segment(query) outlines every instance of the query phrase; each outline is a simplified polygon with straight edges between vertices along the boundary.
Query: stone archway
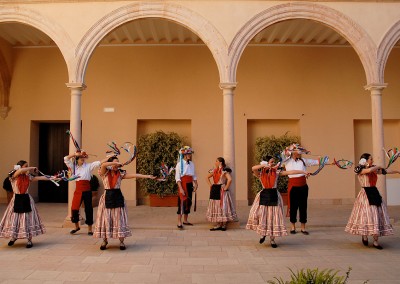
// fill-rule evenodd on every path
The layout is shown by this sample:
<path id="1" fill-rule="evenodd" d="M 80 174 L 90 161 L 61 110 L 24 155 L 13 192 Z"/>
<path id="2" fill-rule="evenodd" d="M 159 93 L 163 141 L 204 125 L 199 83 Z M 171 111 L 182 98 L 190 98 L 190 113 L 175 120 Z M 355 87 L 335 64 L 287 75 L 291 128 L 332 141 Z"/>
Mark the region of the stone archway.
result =
<path id="1" fill-rule="evenodd" d="M 379 45 L 377 53 L 377 56 L 378 74 L 380 82 L 383 83 L 384 81 L 384 74 L 386 66 L 387 61 L 390 54 L 390 53 L 395 45 L 400 39 L 400 21 L 398 21 L 387 31 Z"/>
<path id="2" fill-rule="evenodd" d="M 76 68 L 72 78 L 70 78 L 70 82 L 79 83 L 83 83 L 87 66 L 95 48 L 106 35 L 114 29 L 126 23 L 137 19 L 146 18 L 159 18 L 173 21 L 189 29 L 195 33 L 200 37 L 210 50 L 217 65 L 220 76 L 220 80 L 224 81 L 226 72 L 227 54 L 227 46 L 226 42 L 214 26 L 205 19 L 196 13 L 182 6 L 170 3 L 159 3 L 136 3 L 121 7 L 108 14 L 98 21 L 84 36 L 78 46 L 76 52 L 77 61 L 76 62 Z"/>
<path id="3" fill-rule="evenodd" d="M 8 7 L 0 9 L 0 23 L 11 22 L 25 24 L 33 27 L 44 33 L 52 39 L 60 50 L 66 64 L 69 75 L 71 70 L 70 66 L 74 59 L 74 46 L 68 34 L 59 26 L 42 15 L 41 15 L 35 11 L 19 7 Z M 1 103 L 0 107 L 1 117 L 5 118 L 9 110 L 8 102 L 9 100 L 9 90 L 11 79 L 11 74 L 9 74 L 8 70 L 2 70 L 0 74 L 0 92 L 1 97 L 0 102 Z M 5 64 L 5 60 L 3 63 L 0 57 L 0 65 Z"/>
<path id="4" fill-rule="evenodd" d="M 365 71 L 367 84 L 377 83 L 376 54 L 376 47 L 367 33 L 353 21 L 343 14 L 331 8 L 317 4 L 309 3 L 289 3 L 278 5 L 265 10 L 261 12 L 248 21 L 238 32 L 230 45 L 228 50 L 229 58 L 229 82 L 236 82 L 236 72 L 240 58 L 244 50 L 252 38 L 265 28 L 279 22 L 292 19 L 307 19 L 315 21 L 328 26 L 339 33 L 347 39 L 356 51 L 361 61 Z"/>

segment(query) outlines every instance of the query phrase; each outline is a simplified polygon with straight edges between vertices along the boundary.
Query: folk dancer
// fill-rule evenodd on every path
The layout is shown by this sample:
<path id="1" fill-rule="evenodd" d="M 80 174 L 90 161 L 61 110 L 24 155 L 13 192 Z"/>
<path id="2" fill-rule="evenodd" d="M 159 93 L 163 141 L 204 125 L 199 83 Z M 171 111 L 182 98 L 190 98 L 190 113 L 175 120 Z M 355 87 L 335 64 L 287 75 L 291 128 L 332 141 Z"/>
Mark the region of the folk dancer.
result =
<path id="1" fill-rule="evenodd" d="M 26 161 L 21 160 L 16 165 L 13 170 L 9 173 L 9 177 L 14 195 L 10 202 L 0 223 L 0 238 L 11 238 L 7 246 L 13 246 L 17 239 L 26 239 L 28 240 L 26 248 L 33 248 L 32 237 L 45 233 L 45 228 L 42 222 L 35 204 L 34 200 L 28 192 L 31 181 L 50 180 L 43 176 L 35 176 L 31 174 L 38 170 L 34 167 L 29 167 Z"/>
<path id="2" fill-rule="evenodd" d="M 83 150 L 70 155 L 64 157 L 64 162 L 69 169 L 74 175 L 78 175 L 79 177 L 76 181 L 76 186 L 72 202 L 71 211 L 71 222 L 75 224 L 75 229 L 71 230 L 69 234 L 74 234 L 80 230 L 79 221 L 79 211 L 83 201 L 85 208 L 85 222 L 88 226 L 88 235 L 93 235 L 92 224 L 93 226 L 93 217 L 92 194 L 90 186 L 90 182 L 92 175 L 92 171 L 97 168 L 101 165 L 101 161 L 97 161 L 90 163 L 86 162 L 88 158 L 88 154 Z"/>
<path id="3" fill-rule="evenodd" d="M 354 235 L 362 235 L 362 243 L 366 246 L 368 246 L 368 236 L 373 236 L 373 247 L 380 250 L 384 248 L 378 244 L 378 240 L 379 236 L 384 236 L 393 235 L 393 229 L 389 219 L 385 202 L 382 198 L 376 186 L 378 175 L 382 175 L 400 173 L 399 171 L 392 171 L 386 170 L 378 166 L 373 165 L 373 157 L 368 153 L 363 153 L 360 158 L 359 164 L 355 169 L 359 182 L 362 188 L 356 199 L 349 219 L 345 231 Z"/>
<path id="4" fill-rule="evenodd" d="M 296 234 L 297 211 L 299 211 L 299 220 L 301 224 L 301 232 L 305 235 L 309 235 L 309 232 L 306 230 L 307 216 L 308 186 L 306 180 L 306 174 L 303 173 L 299 174 L 289 174 L 288 191 L 288 211 L 290 218 L 291 227 L 290 232 L 292 234 Z M 319 166 L 319 160 L 301 158 L 301 153 L 308 153 L 302 147 L 296 144 L 294 144 L 284 150 L 284 154 L 288 159 L 283 164 L 287 172 L 288 171 L 298 170 L 304 172 L 306 172 L 308 166 Z"/>
<path id="5" fill-rule="evenodd" d="M 232 201 L 230 192 L 229 190 L 232 180 L 231 174 L 232 170 L 226 166 L 224 158 L 218 157 L 215 162 L 215 168 L 211 170 L 207 177 L 207 182 L 210 187 L 210 197 L 206 217 L 209 222 L 217 223 L 217 225 L 209 230 L 212 231 L 218 231 L 216 230 L 226 231 L 227 226 L 227 222 L 237 221 L 238 220 L 234 205 Z M 212 178 L 213 183 L 210 182 L 210 178 Z"/>
<path id="6" fill-rule="evenodd" d="M 105 250 L 108 244 L 108 238 L 120 239 L 120 250 L 126 250 L 124 239 L 132 235 L 131 231 L 128 224 L 127 208 L 125 200 L 120 188 L 123 179 L 142 178 L 148 178 L 155 179 L 152 175 L 130 174 L 120 168 L 122 165 L 116 156 L 114 156 L 107 159 L 107 162 L 101 164 L 99 174 L 102 179 L 105 190 L 99 201 L 95 228 L 94 237 L 104 239 L 99 250 Z"/>
<path id="7" fill-rule="evenodd" d="M 297 174 L 310 175 L 306 172 L 301 170 L 283 171 L 279 164 L 275 165 L 275 159 L 271 156 L 265 156 L 259 165 L 252 166 L 253 175 L 259 179 L 262 185 L 262 189 L 256 196 L 251 208 L 246 228 L 247 229 L 256 231 L 261 237 L 259 242 L 260 244 L 264 243 L 266 236 L 270 236 L 270 243 L 272 248 L 276 248 L 278 247 L 275 241 L 275 237 L 287 236 L 287 232 L 285 224 L 283 209 L 283 203 L 282 198 L 277 188 L 279 176 L 292 175 Z"/>
<path id="8" fill-rule="evenodd" d="M 183 229 L 183 225 L 193 226 L 193 224 L 188 221 L 188 215 L 189 215 L 192 203 L 192 198 L 193 192 L 196 192 L 198 187 L 197 179 L 195 171 L 195 166 L 192 160 L 192 155 L 194 152 L 192 148 L 188 146 L 185 146 L 179 150 L 179 159 L 175 169 L 175 179 L 178 186 L 178 212 L 177 210 L 178 218 L 178 223 L 177 227 L 180 229 Z M 184 215 L 184 220 L 182 224 L 182 215 Z"/>

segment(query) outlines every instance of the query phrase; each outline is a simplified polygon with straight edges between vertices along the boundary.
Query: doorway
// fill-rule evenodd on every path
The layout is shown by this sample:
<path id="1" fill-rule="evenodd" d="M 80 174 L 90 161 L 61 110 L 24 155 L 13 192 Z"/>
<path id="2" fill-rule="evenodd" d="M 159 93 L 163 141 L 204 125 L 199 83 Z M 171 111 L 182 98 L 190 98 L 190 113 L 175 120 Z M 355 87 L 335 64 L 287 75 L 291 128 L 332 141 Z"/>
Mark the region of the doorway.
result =
<path id="1" fill-rule="evenodd" d="M 62 170 L 68 169 L 63 162 L 63 157 L 68 154 L 69 148 L 69 136 L 65 133 L 69 128 L 69 123 L 39 123 L 39 169 L 46 174 L 52 175 Z M 53 182 L 45 181 L 39 181 L 38 188 L 38 196 L 40 202 L 67 203 L 68 201 L 68 182 L 60 182 L 58 187 Z"/>

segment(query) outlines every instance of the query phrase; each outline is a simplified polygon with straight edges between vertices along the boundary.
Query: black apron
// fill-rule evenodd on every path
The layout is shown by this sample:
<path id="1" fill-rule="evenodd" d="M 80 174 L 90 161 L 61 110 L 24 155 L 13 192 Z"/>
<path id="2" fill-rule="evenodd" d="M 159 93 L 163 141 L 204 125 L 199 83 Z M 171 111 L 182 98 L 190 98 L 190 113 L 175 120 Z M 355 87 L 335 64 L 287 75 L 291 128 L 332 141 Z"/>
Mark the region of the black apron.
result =
<path id="1" fill-rule="evenodd" d="M 260 198 L 259 205 L 270 206 L 277 206 L 278 204 L 278 196 L 277 189 L 275 188 L 270 188 L 268 189 L 263 189 L 260 194 Z"/>
<path id="2" fill-rule="evenodd" d="M 382 200 L 382 198 L 377 188 L 375 187 L 364 187 L 364 189 L 366 193 L 368 199 L 369 205 L 372 205 L 381 206 Z"/>
<path id="3" fill-rule="evenodd" d="M 115 208 L 124 207 L 124 197 L 122 194 L 121 189 L 117 188 L 119 189 L 112 189 L 106 190 L 105 199 L 105 207 L 108 208 Z"/>
<path id="4" fill-rule="evenodd" d="M 211 186 L 210 195 L 209 199 L 216 200 L 220 200 L 221 194 L 221 189 L 222 185 L 220 184 L 214 184 Z"/>
<path id="5" fill-rule="evenodd" d="M 14 201 L 14 212 L 17 213 L 27 213 L 32 211 L 31 205 L 30 202 L 29 194 L 15 194 Z"/>

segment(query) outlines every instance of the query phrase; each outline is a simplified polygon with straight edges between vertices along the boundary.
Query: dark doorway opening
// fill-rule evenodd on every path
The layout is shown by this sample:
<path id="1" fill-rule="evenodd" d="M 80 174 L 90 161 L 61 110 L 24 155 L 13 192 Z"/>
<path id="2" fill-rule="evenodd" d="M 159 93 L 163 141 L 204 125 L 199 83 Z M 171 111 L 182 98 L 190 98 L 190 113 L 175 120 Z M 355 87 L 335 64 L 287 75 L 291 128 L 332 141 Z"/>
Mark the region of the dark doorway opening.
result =
<path id="1" fill-rule="evenodd" d="M 63 161 L 63 157 L 68 154 L 69 148 L 69 136 L 65 133 L 69 128 L 69 123 L 40 123 L 39 128 L 39 169 L 46 174 L 52 175 L 62 170 L 67 169 Z M 38 193 L 39 201 L 41 202 L 68 203 L 68 183 L 62 181 L 58 183 L 61 186 L 57 186 L 53 183 L 49 181 L 39 181 L 38 188 Z"/>

